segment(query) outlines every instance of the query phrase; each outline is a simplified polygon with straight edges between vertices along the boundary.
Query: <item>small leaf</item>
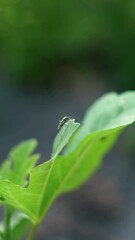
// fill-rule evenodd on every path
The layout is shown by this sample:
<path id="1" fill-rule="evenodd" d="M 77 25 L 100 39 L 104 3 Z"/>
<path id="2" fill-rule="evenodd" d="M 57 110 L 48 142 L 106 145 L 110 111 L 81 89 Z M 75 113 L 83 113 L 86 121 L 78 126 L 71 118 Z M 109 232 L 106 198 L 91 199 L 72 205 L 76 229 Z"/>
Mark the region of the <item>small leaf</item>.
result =
<path id="1" fill-rule="evenodd" d="M 30 155 L 32 154 L 32 153 L 35 149 L 37 145 L 37 141 L 33 139 L 29 140 L 28 140 L 21 143 L 12 149 L 9 154 L 8 158 L 3 164 L 0 170 L 0 178 L 2 179 L 6 179 L 19 185 L 24 186 L 26 183 L 26 177 L 30 172 L 31 170 L 35 165 L 39 158 L 39 154 Z"/>
<path id="2" fill-rule="evenodd" d="M 54 158 L 61 152 L 65 145 L 66 145 L 73 134 L 77 129 L 80 125 L 80 124 L 75 122 L 75 119 L 70 119 L 69 121 L 65 123 L 56 136 L 53 144 L 52 157 L 53 158 Z"/>
<path id="3" fill-rule="evenodd" d="M 10 234 L 10 240 L 21 240 L 23 236 L 26 232 L 27 228 L 30 226 L 30 222 L 27 216 L 24 214 L 20 212 L 15 211 L 12 216 L 10 220 L 10 225 L 9 227 L 11 231 Z M 2 238 L 3 236 L 3 240 L 4 240 L 4 225 L 2 221 L 0 224 L 0 234 Z"/>
<path id="4" fill-rule="evenodd" d="M 12 217 L 11 220 L 10 226 L 11 230 L 11 240 L 21 240 L 23 235 L 27 232 L 26 231 L 30 225 L 30 222 L 28 218 L 25 214 L 19 212 L 15 212 Z"/>

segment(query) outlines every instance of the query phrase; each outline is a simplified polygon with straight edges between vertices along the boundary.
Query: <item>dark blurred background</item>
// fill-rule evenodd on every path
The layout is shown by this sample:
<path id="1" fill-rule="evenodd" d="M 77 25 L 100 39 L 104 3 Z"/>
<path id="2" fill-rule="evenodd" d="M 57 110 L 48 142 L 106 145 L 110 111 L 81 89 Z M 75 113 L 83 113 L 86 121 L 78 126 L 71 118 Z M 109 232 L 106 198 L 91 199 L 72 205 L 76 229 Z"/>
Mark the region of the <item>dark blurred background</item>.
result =
<path id="1" fill-rule="evenodd" d="M 0 7 L 0 128 L 0 160 L 5 159 L 8 150 L 20 141 L 34 137 L 38 139 L 39 143 L 38 151 L 42 153 L 42 161 L 47 160 L 50 155 L 53 139 L 56 133 L 59 120 L 65 115 L 74 116 L 82 120 L 84 112 L 92 102 L 106 92 L 113 91 L 121 92 L 127 90 L 135 90 L 135 0 L 114 0 L 110 1 L 104 0 L 79 0 L 58 1 L 40 0 L 0 0 Z M 135 127 L 133 126 L 126 130 L 120 139 L 117 146 L 108 154 L 101 169 L 97 172 L 87 184 L 75 192 L 65 195 L 56 201 L 48 213 L 37 234 L 35 239 L 60 240 L 133 240 L 135 235 L 135 193 L 134 189 L 135 183 L 135 165 L 134 161 L 135 155 L 134 145 L 135 139 L 134 133 Z"/>

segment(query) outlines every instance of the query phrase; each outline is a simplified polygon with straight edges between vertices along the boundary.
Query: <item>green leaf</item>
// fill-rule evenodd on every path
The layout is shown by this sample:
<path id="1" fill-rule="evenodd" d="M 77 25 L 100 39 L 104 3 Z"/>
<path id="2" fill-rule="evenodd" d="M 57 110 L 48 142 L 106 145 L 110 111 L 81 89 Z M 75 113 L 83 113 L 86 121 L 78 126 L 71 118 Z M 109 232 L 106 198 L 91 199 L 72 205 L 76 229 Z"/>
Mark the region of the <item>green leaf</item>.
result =
<path id="1" fill-rule="evenodd" d="M 25 214 L 19 212 L 15 212 L 12 217 L 11 220 L 10 226 L 11 232 L 11 240 L 21 240 L 23 235 L 27 232 L 26 231 L 30 225 L 30 222 L 28 218 Z"/>
<path id="2" fill-rule="evenodd" d="M 68 121 L 60 130 L 57 135 L 54 141 L 52 157 L 52 160 L 38 166 L 38 168 L 34 168 L 37 170 L 31 172 L 30 183 L 34 181 L 34 185 L 33 183 L 27 188 L 23 188 L 23 189 L 9 181 L 0 181 L 0 183 L 3 183 L 0 188 L 2 193 L 0 197 L 2 198 L 11 205 L 16 208 L 17 208 L 23 212 L 25 212 L 32 220 L 36 222 L 38 220 L 37 216 L 33 216 L 35 215 L 39 215 L 38 211 L 40 211 L 40 206 L 42 210 L 42 204 L 44 196 L 44 192 L 46 191 L 46 182 L 47 182 L 49 178 L 48 176 L 51 168 L 53 168 L 53 165 L 55 161 L 55 157 L 59 154 L 62 149 L 79 126 L 80 124 L 74 122 L 74 119 Z M 40 195 L 39 200 L 40 204 L 38 206 L 37 203 L 37 199 L 39 193 Z M 23 204 L 21 203 L 19 202 L 23 202 Z M 36 204 L 37 206 L 34 205 Z"/>
<path id="3" fill-rule="evenodd" d="M 89 133 L 100 131 L 102 130 L 115 128 L 118 126 L 125 126 L 134 122 L 135 120 L 135 92 L 133 91 L 129 91 L 122 94 L 118 94 L 113 92 L 108 94 L 106 94 L 98 100 L 87 110 L 83 120 L 79 129 L 69 142 L 64 152 L 66 154 L 73 151 L 73 150 L 85 136 Z"/>
<path id="4" fill-rule="evenodd" d="M 27 215 L 24 214 L 20 212 L 16 211 L 15 211 L 12 216 L 11 218 L 10 225 L 10 231 L 11 229 L 10 235 L 11 233 L 10 238 L 10 240 L 21 240 L 23 236 L 26 232 L 27 228 L 30 226 L 30 222 L 27 216 Z M 2 236 L 3 238 L 4 240 L 4 225 L 2 221 L 0 224 L 1 237 Z"/>
<path id="5" fill-rule="evenodd" d="M 0 224 L 0 240 L 4 240 L 4 235 L 2 229 L 3 231 L 2 226 L 3 228 L 1 221 Z"/>
<path id="6" fill-rule="evenodd" d="M 69 121 L 65 123 L 56 136 L 54 140 L 52 154 L 51 153 L 52 158 L 54 158 L 61 152 L 65 145 L 66 145 L 73 134 L 77 129 L 80 125 L 80 124 L 75 122 L 75 119 L 69 119 L 71 120 L 67 120 Z"/>
<path id="7" fill-rule="evenodd" d="M 59 144 L 55 143 L 53 150 L 53 158 L 50 160 L 34 168 L 31 172 L 30 177 L 29 186 L 24 188 L 15 184 L 12 181 L 0 180 L 0 197 L 4 197 L 5 202 L 17 208 L 28 215 L 34 224 L 38 224 L 42 219 L 55 198 L 61 194 L 72 190 L 78 187 L 101 166 L 103 157 L 113 145 L 121 132 L 125 127 L 134 122 L 135 118 L 135 92 L 128 92 L 120 95 L 113 93 L 109 94 L 102 98 L 92 106 L 91 110 L 88 110 L 82 125 L 76 132 L 74 137 L 70 138 L 74 132 L 68 133 L 69 128 L 65 131 L 63 131 L 62 140 L 65 144 L 67 143 L 67 148 L 65 151 L 65 155 L 57 155 L 61 151 L 64 144 L 59 149 Z M 69 144 L 67 140 L 67 133 L 69 137 Z M 71 125 L 76 123 L 70 121 Z M 66 131 L 66 136 L 64 135 Z"/>
<path id="8" fill-rule="evenodd" d="M 31 155 L 32 153 L 35 149 L 37 145 L 37 141 L 35 139 L 31 139 L 23 142 L 15 147 L 9 152 L 8 159 L 5 161 L 4 162 L 0 170 L 0 178 L 2 179 L 6 179 L 19 185 L 24 186 L 26 185 L 26 177 L 30 172 L 31 170 L 35 165 L 38 160 L 40 155 L 38 154 Z"/>

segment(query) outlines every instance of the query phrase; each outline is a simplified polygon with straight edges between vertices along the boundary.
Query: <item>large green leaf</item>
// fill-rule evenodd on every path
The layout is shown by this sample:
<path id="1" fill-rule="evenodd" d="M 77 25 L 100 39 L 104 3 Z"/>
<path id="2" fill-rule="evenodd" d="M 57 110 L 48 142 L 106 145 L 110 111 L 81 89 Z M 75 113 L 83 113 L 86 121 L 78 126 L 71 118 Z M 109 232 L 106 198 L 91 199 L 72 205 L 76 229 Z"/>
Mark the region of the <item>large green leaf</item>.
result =
<path id="1" fill-rule="evenodd" d="M 59 145 L 56 140 L 53 150 L 53 158 L 50 160 L 34 168 L 31 173 L 30 177 L 29 186 L 24 188 L 15 184 L 11 181 L 3 180 L 0 181 L 0 197 L 4 199 L 5 202 L 17 208 L 21 211 L 27 214 L 34 223 L 37 224 L 41 221 L 49 207 L 58 195 L 62 194 L 64 192 L 70 191 L 81 185 L 88 177 L 92 175 L 101 164 L 103 157 L 109 150 L 115 142 L 122 129 L 135 121 L 135 92 L 127 92 L 127 93 L 120 95 L 113 93 L 107 95 L 93 105 L 93 107 L 88 111 L 81 127 L 76 131 L 75 136 L 71 137 L 77 128 L 78 127 L 74 121 L 70 121 L 67 129 L 63 131 L 62 141 L 64 141 L 63 148 L 67 143 L 67 147 L 65 151 L 65 155 L 58 155 L 62 148 L 59 150 Z M 63 125 L 64 129 L 67 125 Z M 67 135 L 69 136 L 67 140 Z"/>
<path id="2" fill-rule="evenodd" d="M 72 151 L 78 144 L 82 139 L 90 133 L 100 131 L 102 130 L 115 128 L 118 126 L 125 126 L 135 121 L 135 92 L 133 91 L 129 91 L 122 94 L 118 94 L 114 92 L 107 94 L 106 94 L 98 100 L 91 106 L 87 110 L 83 120 L 79 129 L 68 144 L 64 152 L 64 153 L 68 153 Z"/>
<path id="3" fill-rule="evenodd" d="M 30 184 L 28 188 L 22 188 L 19 186 L 14 184 L 10 181 L 6 180 L 1 180 L 0 183 L 0 198 L 7 203 L 27 214 L 32 220 L 32 221 L 36 222 L 40 220 L 41 218 L 41 210 L 43 214 L 46 210 L 43 206 L 45 197 L 48 187 L 48 183 L 50 180 L 50 176 L 54 167 L 55 160 L 62 149 L 65 146 L 72 135 L 80 125 L 79 123 L 75 123 L 73 118 L 73 120 L 68 121 L 60 130 L 57 135 L 54 141 L 52 156 L 51 160 L 40 165 L 33 169 L 30 176 Z M 55 174 L 58 175 L 58 173 Z"/>

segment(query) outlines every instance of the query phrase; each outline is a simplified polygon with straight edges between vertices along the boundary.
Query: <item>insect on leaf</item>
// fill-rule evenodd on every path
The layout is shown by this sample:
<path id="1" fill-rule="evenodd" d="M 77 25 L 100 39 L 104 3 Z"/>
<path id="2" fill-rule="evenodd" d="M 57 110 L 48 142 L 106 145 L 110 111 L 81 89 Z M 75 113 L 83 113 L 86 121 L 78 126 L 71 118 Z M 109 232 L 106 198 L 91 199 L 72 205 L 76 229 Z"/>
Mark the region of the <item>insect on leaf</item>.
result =
<path id="1" fill-rule="evenodd" d="M 57 134 L 62 134 L 63 130 L 62 140 L 58 135 L 54 141 L 52 158 L 48 161 L 35 167 L 31 172 L 30 177 L 29 185 L 24 188 L 10 181 L 0 180 L 0 197 L 4 197 L 6 203 L 7 203 L 18 209 L 28 215 L 32 222 L 36 224 L 40 223 L 49 208 L 55 199 L 57 197 L 63 193 L 74 190 L 82 184 L 101 166 L 102 160 L 105 155 L 111 148 L 113 146 L 122 130 L 127 126 L 131 124 L 135 121 L 135 92 L 126 92 L 128 93 L 117 95 L 119 94 L 111 93 L 106 95 L 96 102 L 87 112 L 83 121 L 82 125 L 79 129 L 72 120 L 70 124 L 74 126 L 65 129 L 64 125 L 60 130 L 62 131 Z M 58 155 L 66 144 L 67 146 L 63 155 Z M 74 137 L 70 137 L 75 133 Z M 75 127 L 77 131 L 75 132 Z"/>

